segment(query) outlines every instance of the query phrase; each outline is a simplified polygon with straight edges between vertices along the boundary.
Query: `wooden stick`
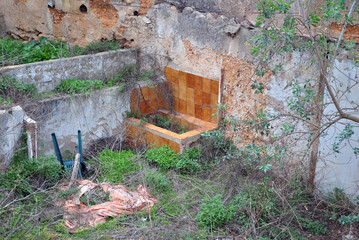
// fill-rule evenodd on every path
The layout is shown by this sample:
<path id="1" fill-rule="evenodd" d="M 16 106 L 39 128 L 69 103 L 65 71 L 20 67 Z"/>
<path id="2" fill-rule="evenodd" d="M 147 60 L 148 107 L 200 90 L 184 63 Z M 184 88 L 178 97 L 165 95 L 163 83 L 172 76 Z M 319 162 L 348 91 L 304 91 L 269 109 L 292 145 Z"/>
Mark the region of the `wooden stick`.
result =
<path id="1" fill-rule="evenodd" d="M 68 186 L 67 190 L 71 189 L 72 185 L 73 185 L 77 178 L 78 172 L 80 161 L 80 155 L 78 152 L 75 157 L 75 160 L 72 173 L 69 185 Z"/>

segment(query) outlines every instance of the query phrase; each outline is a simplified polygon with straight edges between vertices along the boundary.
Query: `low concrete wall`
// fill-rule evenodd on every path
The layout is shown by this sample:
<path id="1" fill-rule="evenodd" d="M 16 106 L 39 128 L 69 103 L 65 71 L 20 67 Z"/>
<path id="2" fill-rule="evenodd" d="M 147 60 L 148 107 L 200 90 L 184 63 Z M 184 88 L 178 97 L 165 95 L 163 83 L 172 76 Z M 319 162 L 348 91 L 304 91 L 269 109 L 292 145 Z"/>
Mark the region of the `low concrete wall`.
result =
<path id="1" fill-rule="evenodd" d="M 119 92 L 117 87 L 113 87 L 92 92 L 89 96 L 78 95 L 74 96 L 68 96 L 51 99 L 40 102 L 37 111 L 36 116 L 32 116 L 37 123 L 38 128 L 37 139 L 39 154 L 55 154 L 51 137 L 51 133 L 55 133 L 60 147 L 61 151 L 68 150 L 74 153 L 77 142 L 77 130 L 81 130 L 82 134 L 83 148 L 92 141 L 100 138 L 109 137 L 122 133 L 123 114 L 126 110 L 130 110 L 130 91 Z"/>
<path id="2" fill-rule="evenodd" d="M 0 170 L 7 167 L 10 163 L 10 161 L 14 153 L 15 148 L 20 137 L 22 133 L 24 115 L 25 115 L 23 110 L 19 105 L 8 110 L 0 110 Z"/>
<path id="3" fill-rule="evenodd" d="M 101 80 L 112 77 L 123 70 L 127 66 L 136 64 L 137 58 L 137 51 L 134 49 L 127 49 L 123 50 L 118 50 L 88 55 L 78 56 L 74 57 L 27 64 L 21 65 L 4 67 L 1 71 L 2 74 L 8 75 L 13 77 L 20 81 L 31 84 L 35 84 L 39 91 L 42 92 L 53 90 L 56 86 L 60 84 L 62 79 L 96 79 Z"/>

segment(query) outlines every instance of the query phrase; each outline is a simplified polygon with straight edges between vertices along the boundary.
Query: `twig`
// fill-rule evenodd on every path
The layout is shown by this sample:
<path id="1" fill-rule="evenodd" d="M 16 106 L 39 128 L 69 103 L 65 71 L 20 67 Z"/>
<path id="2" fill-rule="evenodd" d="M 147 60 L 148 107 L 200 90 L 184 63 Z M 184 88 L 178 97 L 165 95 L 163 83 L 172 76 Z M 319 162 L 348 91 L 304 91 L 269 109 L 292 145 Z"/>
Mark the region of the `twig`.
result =
<path id="1" fill-rule="evenodd" d="M 67 190 L 71 189 L 73 185 L 77 178 L 78 172 L 80 161 L 80 155 L 78 152 L 75 157 L 75 161 L 73 169 L 72 174 L 69 185 L 68 184 Z"/>

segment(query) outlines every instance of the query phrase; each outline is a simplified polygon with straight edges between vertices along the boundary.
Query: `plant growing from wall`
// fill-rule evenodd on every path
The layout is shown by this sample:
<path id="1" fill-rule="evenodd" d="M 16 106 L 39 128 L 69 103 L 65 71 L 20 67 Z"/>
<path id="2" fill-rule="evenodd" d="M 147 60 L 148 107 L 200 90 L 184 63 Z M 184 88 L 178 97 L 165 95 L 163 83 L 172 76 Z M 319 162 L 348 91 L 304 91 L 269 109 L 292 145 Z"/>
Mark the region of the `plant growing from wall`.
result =
<path id="1" fill-rule="evenodd" d="M 99 42 L 92 42 L 83 48 L 76 45 L 77 46 L 72 47 L 67 43 L 61 40 L 53 39 L 49 39 L 45 37 L 41 37 L 38 41 L 31 41 L 27 43 L 24 43 L 18 40 L 16 40 L 8 36 L 0 39 L 0 62 L 2 66 L 12 65 L 23 64 L 67 57 L 81 55 L 90 54 L 112 50 L 120 49 L 118 42 L 111 40 L 106 40 Z"/>
<path id="2" fill-rule="evenodd" d="M 346 76 L 350 81 L 349 85 L 343 88 L 335 87 L 339 81 L 332 72 L 338 68 L 337 63 L 338 56 L 343 50 L 355 59 L 353 64 L 358 65 L 358 55 L 354 41 L 344 39 L 344 32 L 349 25 L 355 24 L 358 20 L 353 17 L 359 6 L 355 0 L 349 6 L 345 0 L 327 1 L 318 9 L 312 9 L 312 1 L 303 2 L 299 1 L 263 0 L 258 3 L 259 14 L 257 25 L 261 30 L 259 34 L 253 38 L 252 54 L 256 57 L 258 66 L 256 72 L 257 76 L 263 77 L 269 68 L 274 73 L 280 72 L 283 63 L 273 63 L 276 57 L 297 52 L 306 52 L 310 54 L 311 67 L 317 70 L 318 75 L 304 81 L 295 78 L 287 87 L 292 90 L 292 96 L 289 100 L 290 115 L 292 119 L 301 120 L 305 125 L 309 125 L 310 134 L 309 145 L 312 149 L 310 156 L 310 177 L 313 182 L 318 156 L 319 137 L 341 120 L 347 121 L 347 127 L 341 130 L 333 147 L 334 152 L 339 152 L 344 140 L 350 140 L 355 154 L 358 154 L 358 147 L 351 137 L 355 134 L 352 126 L 358 126 L 359 119 L 357 115 L 358 103 L 351 101 L 351 91 L 356 91 L 359 82 L 350 76 Z M 341 32 L 339 37 L 332 36 L 331 29 L 333 24 L 341 24 Z M 251 85 L 256 93 L 262 92 L 264 86 L 256 81 Z M 333 111 L 324 111 L 326 106 L 333 106 Z M 297 12 L 293 6 L 298 6 Z"/>

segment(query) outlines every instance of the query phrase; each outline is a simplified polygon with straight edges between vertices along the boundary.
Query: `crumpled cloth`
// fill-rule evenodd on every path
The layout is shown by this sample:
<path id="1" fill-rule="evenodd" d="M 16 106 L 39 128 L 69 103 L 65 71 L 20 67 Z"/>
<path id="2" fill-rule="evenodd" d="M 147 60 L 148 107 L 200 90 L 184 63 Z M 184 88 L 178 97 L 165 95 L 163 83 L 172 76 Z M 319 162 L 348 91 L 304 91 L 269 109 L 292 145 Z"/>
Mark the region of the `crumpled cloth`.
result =
<path id="1" fill-rule="evenodd" d="M 114 217 L 126 213 L 133 213 L 142 210 L 150 210 L 151 208 L 157 200 L 150 195 L 141 184 L 136 191 L 130 191 L 121 185 L 117 185 L 113 186 L 107 183 L 97 184 L 87 180 L 79 180 L 77 181 L 80 191 L 69 200 L 65 201 L 58 201 L 56 205 L 61 205 L 67 213 L 64 215 L 65 225 L 69 230 L 79 227 L 92 227 L 97 225 L 97 224 L 105 222 L 107 217 Z M 86 191 L 101 187 L 105 193 L 109 193 L 110 201 L 95 205 L 90 206 L 90 207 L 80 202 L 81 197 Z M 66 190 L 69 183 L 61 186 L 59 190 Z"/>

